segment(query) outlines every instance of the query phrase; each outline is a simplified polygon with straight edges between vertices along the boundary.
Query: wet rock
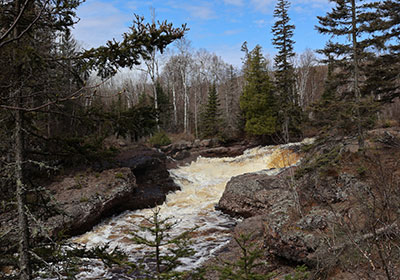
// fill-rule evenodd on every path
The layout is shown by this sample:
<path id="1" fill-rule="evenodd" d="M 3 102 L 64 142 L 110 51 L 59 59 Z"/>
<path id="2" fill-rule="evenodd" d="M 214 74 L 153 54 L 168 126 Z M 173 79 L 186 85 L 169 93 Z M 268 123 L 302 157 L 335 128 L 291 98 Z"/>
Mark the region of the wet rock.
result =
<path id="1" fill-rule="evenodd" d="M 46 226 L 49 230 L 50 236 L 56 236 L 60 232 L 73 235 L 83 233 L 90 229 L 104 218 L 131 208 L 133 205 L 130 204 L 133 199 L 137 187 L 135 178 L 129 168 L 120 168 L 107 170 L 100 173 L 90 174 L 80 174 L 73 177 L 67 177 L 59 182 L 55 182 L 50 185 L 48 189 L 52 195 L 54 202 L 59 214 L 51 217 L 45 222 Z"/>
<path id="2" fill-rule="evenodd" d="M 171 156 L 176 160 L 182 160 L 190 157 L 191 155 L 191 153 L 189 151 L 185 150 L 181 151 L 179 151 L 175 153 L 175 154 Z"/>
<path id="3" fill-rule="evenodd" d="M 134 203 L 136 208 L 135 209 L 150 207 L 163 203 L 165 200 L 166 196 L 169 192 L 179 190 L 179 188 L 173 181 L 167 169 L 166 164 L 167 158 L 165 154 L 155 149 L 144 147 L 139 148 L 126 151 L 117 158 L 118 165 L 122 167 L 126 167 L 130 168 L 136 179 L 136 182 L 138 187 L 135 193 Z"/>
<path id="4" fill-rule="evenodd" d="M 241 155 L 247 148 L 246 146 L 236 145 L 235 146 L 227 147 L 218 147 L 214 148 L 204 149 L 199 152 L 200 155 L 204 157 L 233 157 Z"/>
<path id="5" fill-rule="evenodd" d="M 262 214 L 268 211 L 278 214 L 287 211 L 287 209 L 294 206 L 293 195 L 290 190 L 286 176 L 289 174 L 289 170 L 287 169 L 274 176 L 268 176 L 264 174 L 256 173 L 250 173 L 234 177 L 228 182 L 225 190 L 216 208 L 223 212 L 234 216 L 249 217 Z"/>
<path id="6" fill-rule="evenodd" d="M 295 192 L 291 186 L 290 181 L 288 176 L 292 174 L 294 167 L 283 170 L 276 175 L 270 176 L 260 173 L 251 173 L 238 176 L 231 179 L 228 183 L 224 193 L 218 204 L 217 208 L 228 214 L 236 216 L 241 216 L 246 218 L 243 222 L 238 224 L 237 229 L 245 233 L 258 232 L 256 240 L 263 240 L 266 253 L 270 258 L 284 260 L 300 264 L 306 264 L 311 267 L 315 265 L 317 260 L 316 252 L 321 249 L 321 233 L 328 227 L 328 223 L 332 221 L 334 218 L 331 212 L 324 209 L 320 206 L 316 206 L 302 216 L 299 210 L 301 208 Z M 344 175 L 343 181 L 348 180 L 348 184 L 354 181 Z M 259 236 L 262 231 L 262 237 Z"/>

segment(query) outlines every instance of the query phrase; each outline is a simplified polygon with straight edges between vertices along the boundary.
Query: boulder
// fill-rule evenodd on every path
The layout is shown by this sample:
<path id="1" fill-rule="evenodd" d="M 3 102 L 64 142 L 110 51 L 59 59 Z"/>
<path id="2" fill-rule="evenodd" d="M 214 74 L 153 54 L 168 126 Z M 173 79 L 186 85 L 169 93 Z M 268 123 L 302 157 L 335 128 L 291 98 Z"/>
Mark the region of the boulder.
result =
<path id="1" fill-rule="evenodd" d="M 134 208 L 132 201 L 134 201 L 134 195 L 138 187 L 134 176 L 129 168 L 119 168 L 102 171 L 101 173 L 91 173 L 75 175 L 74 177 L 65 177 L 61 181 L 52 183 L 48 188 L 51 194 L 59 214 L 51 217 L 44 223 L 49 230 L 50 236 L 56 236 L 61 232 L 70 235 L 80 234 L 85 232 L 101 221 L 101 219 L 123 211 Z"/>
<path id="2" fill-rule="evenodd" d="M 262 214 L 268 212 L 274 212 L 279 213 L 287 211 L 288 208 L 294 207 L 294 203 L 287 179 L 287 175 L 289 174 L 289 169 L 285 169 L 274 176 L 269 176 L 262 173 L 248 173 L 234 177 L 228 182 L 225 190 L 216 208 L 227 214 L 234 216 L 249 217 Z"/>
<path id="3" fill-rule="evenodd" d="M 227 184 L 225 191 L 218 204 L 217 208 L 225 213 L 235 216 L 240 216 L 246 218 L 243 222 L 238 224 L 237 229 L 246 234 L 252 234 L 258 232 L 258 237 L 263 232 L 262 237 L 259 238 L 263 240 L 265 251 L 272 259 L 276 258 L 313 267 L 316 263 L 317 256 L 321 250 L 320 241 L 322 237 L 322 233 L 334 218 L 332 212 L 324 210 L 321 206 L 315 205 L 307 214 L 299 213 L 300 206 L 299 195 L 293 188 L 289 177 L 293 172 L 294 167 L 281 170 L 278 174 L 271 176 L 261 173 L 250 173 L 234 177 Z"/>
<path id="4" fill-rule="evenodd" d="M 166 163 L 167 159 L 166 155 L 158 150 L 145 147 L 140 147 L 140 148 L 128 150 L 117 157 L 117 162 L 120 167 L 129 167 L 136 179 L 137 187 L 135 194 L 135 209 L 150 207 L 163 203 L 165 201 L 166 195 L 168 192 L 179 190 L 179 186 L 174 183 L 167 169 Z"/>

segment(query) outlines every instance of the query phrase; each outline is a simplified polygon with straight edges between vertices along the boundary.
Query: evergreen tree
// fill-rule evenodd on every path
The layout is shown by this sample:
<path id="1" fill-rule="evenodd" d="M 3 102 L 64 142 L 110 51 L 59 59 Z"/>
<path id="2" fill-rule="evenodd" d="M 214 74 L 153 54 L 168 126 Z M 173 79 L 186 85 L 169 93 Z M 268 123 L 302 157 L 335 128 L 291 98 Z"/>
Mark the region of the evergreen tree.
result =
<path id="1" fill-rule="evenodd" d="M 205 138 L 210 137 L 214 137 L 219 134 L 219 131 L 221 123 L 220 116 L 221 114 L 219 109 L 220 105 L 217 93 L 215 84 L 212 84 L 209 89 L 208 94 L 208 100 L 204 111 L 201 117 L 201 135 Z"/>
<path id="2" fill-rule="evenodd" d="M 161 128 L 165 130 L 169 127 L 171 126 L 171 116 L 172 107 L 169 98 L 168 94 L 165 93 L 164 90 L 159 81 L 157 81 L 156 84 L 156 88 L 158 100 L 157 102 L 158 104 L 158 110 L 159 120 Z"/>
<path id="3" fill-rule="evenodd" d="M 62 63 L 72 58 L 63 55 L 57 47 L 56 38 L 70 28 L 76 22 L 75 10 L 81 2 L 77 0 L 58 1 L 37 0 L 33 1 L 13 0 L 15 1 L 0 1 L 0 107 L 2 111 L 1 116 L 5 115 L 11 122 L 7 125 L 8 139 L 3 141 L 10 145 L 7 158 L 12 159 L 7 164 L 13 167 L 14 184 L 8 187 L 15 187 L 17 205 L 19 234 L 19 269 L 20 279 L 32 279 L 30 264 L 30 234 L 27 213 L 26 194 L 32 189 L 25 175 L 27 162 L 42 162 L 51 159 L 52 153 L 48 150 L 50 141 L 48 130 L 43 129 L 51 118 L 46 118 L 43 122 L 43 116 L 50 113 L 54 107 L 62 107 L 59 103 L 71 100 L 83 95 L 83 90 L 75 90 L 71 93 L 63 95 L 66 86 L 59 81 L 61 69 L 68 70 L 68 63 Z M 144 18 L 137 17 L 129 32 L 125 33 L 123 42 L 109 41 L 106 46 L 81 52 L 74 57 L 79 65 L 79 73 L 84 70 L 98 70 L 101 76 L 105 77 L 113 75 L 119 67 L 131 67 L 135 64 L 139 64 L 142 58 L 147 58 L 152 51 L 156 49 L 162 50 L 170 43 L 176 39 L 182 37 L 186 28 L 173 28 L 171 24 L 163 23 L 143 24 Z"/>
<path id="4" fill-rule="evenodd" d="M 400 21 L 400 2 L 395 0 L 381 1 L 373 2 L 366 5 L 370 11 L 367 24 L 365 24 L 369 32 L 374 32 L 373 36 L 370 36 L 369 40 L 370 44 L 374 46 L 379 54 L 376 54 L 366 66 L 366 81 L 361 90 L 363 95 L 373 95 L 377 101 L 385 103 L 390 102 L 400 95 L 398 80 L 398 74 L 400 71 Z"/>
<path id="5" fill-rule="evenodd" d="M 270 135 L 276 132 L 276 125 L 277 117 L 273 89 L 268 73 L 267 67 L 267 63 L 261 52 L 261 48 L 258 44 L 252 51 L 247 53 L 247 57 L 244 71 L 246 83 L 243 90 L 243 94 L 240 99 L 240 106 L 245 118 L 245 131 L 251 135 L 263 136 Z"/>
<path id="6" fill-rule="evenodd" d="M 364 99 L 362 92 L 363 81 L 362 77 L 366 75 L 366 66 L 373 56 L 371 52 L 373 45 L 373 40 L 364 35 L 371 35 L 377 30 L 371 26 L 371 20 L 374 16 L 375 3 L 364 4 L 356 0 L 330 0 L 336 4 L 326 16 L 318 18 L 320 25 L 316 27 L 320 33 L 332 35 L 332 39 L 337 38 L 335 42 L 329 41 L 321 52 L 330 59 L 328 61 L 333 67 L 330 87 L 329 91 L 335 91 L 338 103 L 340 101 L 341 106 L 335 106 L 335 110 L 331 114 L 340 114 L 340 119 L 345 119 L 345 128 L 349 133 L 355 126 L 357 133 L 360 147 L 364 146 L 364 131 L 370 122 L 370 118 L 374 105 Z"/>
<path id="7" fill-rule="evenodd" d="M 144 279 L 183 279 L 184 272 L 173 271 L 179 266 L 182 265 L 182 258 L 193 256 L 195 252 L 190 246 L 190 235 L 195 229 L 185 231 L 175 236 L 173 236 L 171 232 L 177 225 L 179 221 L 173 221 L 171 217 L 161 218 L 160 209 L 156 208 L 150 218 L 145 218 L 147 225 L 145 226 L 139 226 L 139 229 L 132 233 L 133 237 L 132 239 L 135 243 L 145 245 L 153 250 L 143 258 L 143 263 L 149 263 L 154 262 L 155 266 L 155 272 L 151 271 L 146 271 L 145 273 L 147 277 Z"/>
<path id="8" fill-rule="evenodd" d="M 298 98 L 295 87 L 295 77 L 294 68 L 290 60 L 296 55 L 293 50 L 294 40 L 292 39 L 295 27 L 294 25 L 290 24 L 290 18 L 288 14 L 290 3 L 288 0 L 279 0 L 274 11 L 275 23 L 272 28 L 273 37 L 272 41 L 278 50 L 278 53 L 275 57 L 275 66 L 276 70 L 275 75 L 275 85 L 279 101 L 281 126 L 285 142 L 289 142 L 289 135 L 291 131 L 297 133 L 299 132 L 299 127 L 301 120 L 301 109 L 298 103 Z"/>

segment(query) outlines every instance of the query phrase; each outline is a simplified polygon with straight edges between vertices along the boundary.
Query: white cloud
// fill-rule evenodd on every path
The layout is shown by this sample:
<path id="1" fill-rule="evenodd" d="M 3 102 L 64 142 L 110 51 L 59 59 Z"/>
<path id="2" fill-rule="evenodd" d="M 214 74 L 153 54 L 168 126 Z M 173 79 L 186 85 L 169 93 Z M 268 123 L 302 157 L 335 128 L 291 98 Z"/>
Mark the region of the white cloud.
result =
<path id="1" fill-rule="evenodd" d="M 291 1 L 291 6 L 306 10 L 311 8 L 316 9 L 325 9 L 329 7 L 331 5 L 329 0 L 295 0 Z M 250 0 L 251 5 L 254 9 L 263 13 L 268 13 L 272 14 L 273 11 L 277 2 L 277 0 Z M 297 11 L 301 11 L 298 8 Z"/>
<path id="2" fill-rule="evenodd" d="M 242 51 L 241 50 L 241 44 L 238 44 L 234 45 L 221 45 L 217 46 L 214 48 L 214 52 L 219 56 L 226 62 L 240 69 L 242 66 L 242 58 L 244 55 Z"/>
<path id="3" fill-rule="evenodd" d="M 254 23 L 258 26 L 256 27 L 263 28 L 267 26 L 267 21 L 265 19 L 261 19 L 259 20 L 255 20 Z"/>
<path id="4" fill-rule="evenodd" d="M 224 3 L 228 5 L 241 6 L 245 5 L 244 4 L 243 0 L 224 0 Z"/>
<path id="5" fill-rule="evenodd" d="M 328 0 L 296 0 L 292 3 L 296 6 L 299 7 L 299 6 L 303 8 L 304 9 L 309 9 L 310 7 L 314 9 L 326 9 L 330 7 L 331 5 L 330 1 Z"/>
<path id="6" fill-rule="evenodd" d="M 254 8 L 254 9 L 263 13 L 272 13 L 276 0 L 250 0 L 251 4 Z"/>
<path id="7" fill-rule="evenodd" d="M 242 29 L 234 29 L 230 30 L 226 30 L 224 33 L 224 34 L 229 36 L 230 35 L 235 35 L 240 33 L 244 30 Z"/>
<path id="8" fill-rule="evenodd" d="M 207 5 L 188 5 L 184 6 L 184 9 L 190 12 L 191 16 L 197 18 L 204 20 L 206 20 L 213 19 L 217 17 L 215 12 L 213 8 L 211 6 Z"/>
<path id="9" fill-rule="evenodd" d="M 133 19 L 132 15 L 122 12 L 111 3 L 108 3 L 96 1 L 88 1 L 82 5 L 78 11 L 78 16 L 80 17 L 80 21 L 75 26 L 73 33 L 78 42 L 85 42 L 83 47 L 87 48 L 96 47 L 104 44 L 109 40 L 115 39 L 120 40 L 122 33 L 128 31 L 127 24 L 129 22 Z"/>

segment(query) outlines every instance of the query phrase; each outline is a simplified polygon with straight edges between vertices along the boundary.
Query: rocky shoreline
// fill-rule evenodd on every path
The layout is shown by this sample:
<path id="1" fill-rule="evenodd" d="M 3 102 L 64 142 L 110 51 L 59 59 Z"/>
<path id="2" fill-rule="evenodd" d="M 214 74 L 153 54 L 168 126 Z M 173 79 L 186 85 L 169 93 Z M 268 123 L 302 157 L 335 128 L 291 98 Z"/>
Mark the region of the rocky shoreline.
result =
<path id="1" fill-rule="evenodd" d="M 297 273 L 296 266 L 305 265 L 308 273 L 315 279 L 352 279 L 355 273 L 367 279 L 383 279 L 384 269 L 377 259 L 369 260 L 361 255 L 355 265 L 349 256 L 364 251 L 352 249 L 355 241 L 360 248 L 371 241 L 368 225 L 370 213 L 364 211 L 361 203 L 377 194 L 375 172 L 390 172 L 398 178 L 400 171 L 396 168 L 400 152 L 400 128 L 369 131 L 367 142 L 369 150 L 360 152 L 356 139 L 350 138 L 328 141 L 324 144 L 317 144 L 307 152 L 308 158 L 299 166 L 286 168 L 273 175 L 267 175 L 259 172 L 239 175 L 230 180 L 216 208 L 229 215 L 244 218 L 234 229 L 234 237 L 242 234 L 249 235 L 252 243 L 257 244 L 262 251 L 265 265 L 258 267 L 261 273 L 274 273 L 277 279 L 287 279 Z M 236 156 L 255 143 L 242 143 L 229 147 L 222 147 L 210 140 L 190 143 L 183 141 L 164 147 L 161 151 L 143 146 L 125 149 L 114 161 L 105 163 L 92 170 L 59 177 L 47 187 L 47 205 L 53 205 L 51 211 L 43 208 L 43 220 L 40 226 L 35 226 L 35 221 L 31 221 L 33 228 L 32 234 L 34 241 L 50 237 L 55 239 L 84 233 L 105 218 L 123 211 L 151 207 L 163 203 L 168 192 L 179 190 L 170 177 L 168 169 L 180 164 L 185 164 L 200 156 Z M 8 212 L 1 215 L 1 232 L 6 233 L 2 238 L 2 256 L 16 249 L 16 216 Z M 216 258 L 205 263 L 203 267 L 211 267 L 220 262 L 235 262 L 240 255 L 240 246 L 232 241 L 218 252 Z M 397 222 L 375 228 L 377 232 L 397 236 Z M 216 272 L 211 269 L 207 272 L 206 279 L 218 279 Z M 372 261 L 376 269 L 371 272 L 369 266 Z M 377 251 L 370 251 L 371 257 L 376 257 Z M 1 259 L 0 264 L 7 265 L 7 259 Z M 387 188 L 391 187 L 381 179 Z"/>
<path id="2" fill-rule="evenodd" d="M 395 216 L 385 222 L 382 221 L 384 215 L 393 215 L 398 202 L 398 191 L 400 171 L 397 167 L 400 153 L 400 128 L 393 129 L 378 129 L 369 132 L 367 136 L 367 149 L 359 151 L 357 139 L 347 138 L 339 141 L 333 140 L 324 144 L 315 145 L 314 150 L 309 152 L 309 158 L 299 166 L 287 168 L 272 176 L 256 173 L 245 174 L 232 178 L 229 182 L 216 208 L 230 215 L 245 218 L 235 229 L 234 236 L 250 235 L 253 243 L 258 244 L 263 253 L 263 260 L 266 264 L 258 269 L 264 274 L 272 272 L 277 276 L 272 279 L 291 279 L 296 275 L 310 277 L 297 279 L 353 279 L 357 276 L 363 279 L 385 279 L 388 269 L 380 256 L 386 256 L 386 261 L 394 262 L 395 258 L 387 254 L 391 249 L 390 238 L 400 236 Z M 233 240 L 217 254 L 216 259 L 210 260 L 205 266 L 214 266 L 217 262 L 230 263 L 237 261 L 241 253 L 238 244 Z M 397 265 L 390 266 L 392 275 L 400 275 Z M 215 273 L 209 272 L 206 279 L 218 279 Z M 391 199 L 382 196 L 386 191 L 390 192 Z M 306 272 L 297 272 L 300 266 L 306 267 Z M 380 210 L 369 208 L 370 203 Z M 379 223 L 371 229 L 373 222 Z"/>

